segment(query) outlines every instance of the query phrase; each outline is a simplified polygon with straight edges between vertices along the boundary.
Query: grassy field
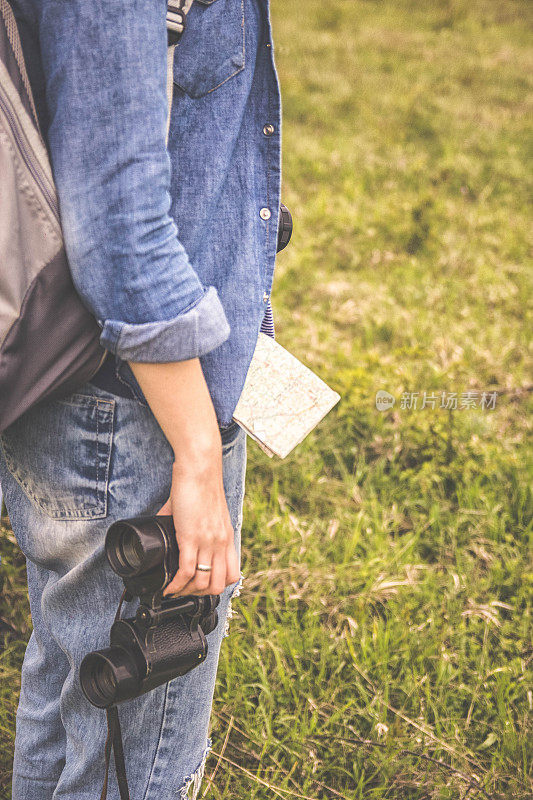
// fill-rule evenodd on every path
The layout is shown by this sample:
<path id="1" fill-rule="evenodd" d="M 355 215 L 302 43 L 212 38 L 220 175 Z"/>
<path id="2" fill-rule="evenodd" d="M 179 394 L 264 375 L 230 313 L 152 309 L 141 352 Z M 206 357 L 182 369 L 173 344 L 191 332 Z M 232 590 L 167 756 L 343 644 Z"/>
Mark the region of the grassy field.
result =
<path id="1" fill-rule="evenodd" d="M 273 300 L 278 340 L 328 381 L 343 397 L 335 409 L 286 461 L 270 460 L 250 441 L 243 537 L 244 585 L 221 657 L 212 723 L 213 746 L 200 796 L 212 800 L 265 800 L 269 798 L 436 800 L 530 798 L 533 787 L 531 756 L 533 694 L 531 622 L 532 581 L 531 334 L 531 261 L 528 255 L 533 55 L 530 45 L 533 8 L 526 0 L 383 0 L 306 0 L 300 3 L 273 0 L 273 21 L 284 108 L 284 199 L 295 217 L 294 239 L 277 263 Z M 8 787 L 18 671 L 29 629 L 21 560 L 5 532 L 2 544 L 5 593 L 0 615 L 14 627 L 1 660 L 0 779 Z M 377 390 L 390 391 L 396 404 L 382 413 L 374 404 Z M 481 394 L 495 391 L 495 408 L 481 408 Z"/>

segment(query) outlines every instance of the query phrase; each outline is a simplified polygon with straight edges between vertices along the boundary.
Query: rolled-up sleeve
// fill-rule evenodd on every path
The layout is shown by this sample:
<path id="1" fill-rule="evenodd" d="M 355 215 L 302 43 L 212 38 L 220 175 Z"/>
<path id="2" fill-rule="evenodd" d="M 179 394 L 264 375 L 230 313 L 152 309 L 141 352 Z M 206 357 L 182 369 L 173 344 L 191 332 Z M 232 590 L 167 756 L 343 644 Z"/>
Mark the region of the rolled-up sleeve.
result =
<path id="1" fill-rule="evenodd" d="M 230 328 L 216 288 L 203 285 L 180 241 L 177 227 L 170 215 L 170 161 L 166 147 L 166 69 L 167 61 L 166 0 L 36 0 L 49 122 L 47 137 L 58 196 L 66 249 L 74 285 L 102 329 L 101 342 L 109 351 L 126 360 L 164 362 L 193 358 L 213 350 L 229 337 Z"/>

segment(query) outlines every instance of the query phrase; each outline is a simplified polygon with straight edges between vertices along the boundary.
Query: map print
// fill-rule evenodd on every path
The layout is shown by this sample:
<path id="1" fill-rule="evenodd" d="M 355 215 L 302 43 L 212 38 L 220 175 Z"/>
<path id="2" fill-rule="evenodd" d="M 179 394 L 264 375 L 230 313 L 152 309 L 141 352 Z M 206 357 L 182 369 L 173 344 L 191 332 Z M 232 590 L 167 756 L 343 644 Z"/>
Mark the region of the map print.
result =
<path id="1" fill-rule="evenodd" d="M 329 387 L 325 382 L 270 336 L 260 332 L 242 392 L 232 417 L 260 446 L 268 456 L 286 457 L 313 429 L 340 399 L 340 395 Z"/>

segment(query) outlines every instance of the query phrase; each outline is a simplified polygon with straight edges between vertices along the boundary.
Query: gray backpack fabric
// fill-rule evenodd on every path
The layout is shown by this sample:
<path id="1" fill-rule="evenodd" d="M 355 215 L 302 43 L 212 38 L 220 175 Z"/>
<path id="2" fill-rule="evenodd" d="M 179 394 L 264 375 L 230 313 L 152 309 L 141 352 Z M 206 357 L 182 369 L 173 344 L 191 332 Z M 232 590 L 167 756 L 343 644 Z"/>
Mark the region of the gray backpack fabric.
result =
<path id="1" fill-rule="evenodd" d="M 7 0 L 0 0 L 0 433 L 39 401 L 67 395 L 95 375 L 108 353 L 99 343 L 100 329 L 95 319 L 82 302 L 73 284 L 65 252 L 60 222 L 57 197 L 47 150 L 41 135 L 14 14 Z M 167 91 L 169 106 L 167 137 L 173 86 L 172 73 L 175 46 L 183 29 L 184 18 L 194 0 L 169 0 L 167 18 L 169 42 Z"/>
<path id="2" fill-rule="evenodd" d="M 82 303 L 73 285 L 65 253 L 59 217 L 57 197 L 46 147 L 41 136 L 14 16 L 6 0 L 0 1 L 0 433 L 38 401 L 72 391 L 96 373 L 107 353 L 99 343 L 100 330 L 94 318 Z"/>

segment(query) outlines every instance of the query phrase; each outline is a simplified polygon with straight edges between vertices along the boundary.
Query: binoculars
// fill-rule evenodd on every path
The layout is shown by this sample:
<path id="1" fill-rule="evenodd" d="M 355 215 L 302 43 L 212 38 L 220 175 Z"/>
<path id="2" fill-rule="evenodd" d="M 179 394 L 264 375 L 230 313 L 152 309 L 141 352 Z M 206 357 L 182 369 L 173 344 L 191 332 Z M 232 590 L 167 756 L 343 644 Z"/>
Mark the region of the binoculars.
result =
<path id="1" fill-rule="evenodd" d="M 179 555 L 172 516 L 153 516 L 120 520 L 111 525 L 106 534 L 105 549 L 107 558 L 112 568 L 123 580 L 127 601 L 139 596 L 140 602 L 134 618 L 116 619 L 110 630 L 110 646 L 87 654 L 80 665 L 79 677 L 82 689 L 87 699 L 95 706 L 107 709 L 123 701 L 139 696 L 178 676 L 183 675 L 206 659 L 208 651 L 207 634 L 214 630 L 218 622 L 217 608 L 220 599 L 218 595 L 163 597 L 163 590 L 170 582 L 178 569 Z"/>

